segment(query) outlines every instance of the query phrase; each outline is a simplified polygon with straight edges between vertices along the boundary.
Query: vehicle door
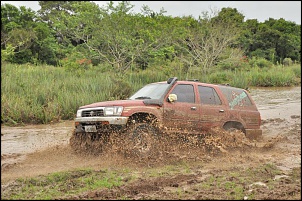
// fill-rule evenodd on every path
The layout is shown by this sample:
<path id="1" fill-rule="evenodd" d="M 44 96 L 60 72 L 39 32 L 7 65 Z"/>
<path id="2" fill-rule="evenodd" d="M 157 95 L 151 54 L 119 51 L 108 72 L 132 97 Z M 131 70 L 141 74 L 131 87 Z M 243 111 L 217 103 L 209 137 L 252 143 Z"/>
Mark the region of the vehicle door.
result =
<path id="1" fill-rule="evenodd" d="M 220 98 L 214 87 L 209 86 L 205 86 L 199 85 L 196 87 L 198 88 L 198 92 L 199 100 L 201 105 L 200 110 L 200 115 L 201 129 L 203 130 L 207 130 L 213 127 L 217 126 L 222 127 L 227 118 L 228 114 L 227 104 L 223 104 L 223 100 Z"/>
<path id="2" fill-rule="evenodd" d="M 166 100 L 164 102 L 164 126 L 171 130 L 175 130 L 190 131 L 198 129 L 199 125 L 199 112 L 200 104 L 197 103 L 196 93 L 196 89 L 195 89 L 193 84 L 176 84 L 169 94 L 174 94 L 177 96 L 177 100 L 171 103 Z"/>

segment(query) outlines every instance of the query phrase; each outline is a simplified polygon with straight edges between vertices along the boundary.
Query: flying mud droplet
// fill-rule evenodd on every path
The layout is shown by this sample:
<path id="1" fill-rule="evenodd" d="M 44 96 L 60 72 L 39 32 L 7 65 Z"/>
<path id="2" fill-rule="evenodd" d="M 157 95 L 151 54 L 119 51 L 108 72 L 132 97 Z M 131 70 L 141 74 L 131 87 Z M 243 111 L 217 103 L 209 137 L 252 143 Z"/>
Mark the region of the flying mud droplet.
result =
<path id="1" fill-rule="evenodd" d="M 214 128 L 206 132 L 198 134 L 193 134 L 180 132 L 174 133 L 167 133 L 163 132 L 158 136 L 149 136 L 144 138 L 144 142 L 142 139 L 133 139 L 129 133 L 113 133 L 96 138 L 92 135 L 86 136 L 83 134 L 76 134 L 74 133 L 70 140 L 70 145 L 76 154 L 85 155 L 91 155 L 98 156 L 105 155 L 110 156 L 118 155 L 123 157 L 124 159 L 131 160 L 145 164 L 151 164 L 182 160 L 202 160 L 209 159 L 209 157 L 221 154 L 225 154 L 229 152 L 229 150 L 250 148 L 256 146 L 240 131 L 235 131 L 229 132 L 219 128 Z"/>

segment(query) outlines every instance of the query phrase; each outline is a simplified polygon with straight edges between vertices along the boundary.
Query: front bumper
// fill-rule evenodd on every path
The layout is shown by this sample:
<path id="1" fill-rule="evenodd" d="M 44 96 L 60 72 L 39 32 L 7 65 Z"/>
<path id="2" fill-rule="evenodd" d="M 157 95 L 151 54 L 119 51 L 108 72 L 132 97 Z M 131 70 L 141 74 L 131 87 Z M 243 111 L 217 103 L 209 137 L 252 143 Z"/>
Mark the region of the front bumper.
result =
<path id="1" fill-rule="evenodd" d="M 89 126 L 94 125 L 96 126 L 97 132 L 103 133 L 107 133 L 123 129 L 126 125 L 128 121 L 129 117 L 77 117 L 79 118 L 75 118 L 75 132 L 78 133 L 85 133 L 85 126 Z"/>
<path id="2" fill-rule="evenodd" d="M 93 123 L 97 123 L 113 125 L 125 125 L 127 122 L 129 118 L 130 117 L 123 117 L 117 116 L 119 117 L 79 117 L 75 118 L 75 122 L 86 123 L 90 124 Z"/>

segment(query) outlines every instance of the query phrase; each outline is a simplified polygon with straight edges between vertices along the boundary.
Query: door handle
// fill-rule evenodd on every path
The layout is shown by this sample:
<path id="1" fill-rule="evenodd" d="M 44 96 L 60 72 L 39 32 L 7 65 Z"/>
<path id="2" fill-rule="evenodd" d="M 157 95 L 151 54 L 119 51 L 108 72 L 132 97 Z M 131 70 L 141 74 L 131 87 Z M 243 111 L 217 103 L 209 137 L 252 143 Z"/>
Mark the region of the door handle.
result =
<path id="1" fill-rule="evenodd" d="M 196 107 L 191 107 L 191 110 L 196 110 Z"/>
<path id="2" fill-rule="evenodd" d="M 224 113 L 224 110 L 222 109 L 218 111 L 220 112 L 218 113 Z"/>

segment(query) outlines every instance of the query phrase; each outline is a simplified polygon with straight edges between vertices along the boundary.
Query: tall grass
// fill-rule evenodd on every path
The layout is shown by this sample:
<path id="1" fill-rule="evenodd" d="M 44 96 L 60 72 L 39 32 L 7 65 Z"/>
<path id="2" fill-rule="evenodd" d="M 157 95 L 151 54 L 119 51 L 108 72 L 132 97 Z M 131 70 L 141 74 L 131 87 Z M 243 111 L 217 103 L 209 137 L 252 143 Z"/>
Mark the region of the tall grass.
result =
<path id="1" fill-rule="evenodd" d="M 256 67 L 250 68 L 248 71 L 244 70 L 227 70 L 223 71 L 219 70 L 215 71 L 208 76 L 208 79 L 206 79 L 206 82 L 220 84 L 227 83 L 233 86 L 241 88 L 248 88 L 249 86 L 270 87 L 285 87 L 297 85 L 301 83 L 301 65 L 296 65 L 287 67 L 281 66 L 275 66 L 271 68 L 267 68 L 263 69 Z"/>
<path id="2" fill-rule="evenodd" d="M 53 121 L 57 121 L 61 119 L 73 119 L 78 107 L 90 103 L 115 98 L 112 90 L 117 84 L 113 81 L 114 77 L 109 74 L 92 71 L 84 71 L 80 73 L 65 71 L 64 69 L 50 66 L 43 66 L 37 67 L 22 65 L 15 65 L 7 64 L 1 67 L 1 122 L 20 123 L 48 123 Z"/>
<path id="3" fill-rule="evenodd" d="M 295 70 L 292 70 L 297 68 L 295 66 L 291 67 L 287 67 L 277 66 L 275 67 L 270 69 L 266 71 L 260 71 L 259 68 L 253 68 L 250 72 L 251 84 L 252 86 L 273 87 L 282 86 L 280 87 L 287 86 L 292 86 L 298 84 L 297 80 L 297 76 L 294 71 Z"/>
<path id="4" fill-rule="evenodd" d="M 199 72 L 192 72 L 187 74 L 182 71 L 180 66 L 164 67 L 154 68 L 136 72 L 132 71 L 122 74 L 117 74 L 113 72 L 105 72 L 100 68 L 97 67 L 87 70 L 68 71 L 62 67 L 44 66 L 19 65 L 3 63 L 1 67 L 1 123 L 11 124 L 30 123 L 44 124 L 64 120 L 73 119 L 79 106 L 106 100 L 125 99 L 129 97 L 136 91 L 144 85 L 149 83 L 167 80 L 170 77 L 177 77 L 181 80 L 194 78 L 204 82 L 214 83 L 218 84 L 223 83 L 228 83 L 234 86 L 244 88 L 251 86 L 289 86 L 297 84 L 297 78 L 301 80 L 301 72 L 300 65 L 289 67 L 284 67 L 280 66 L 265 70 L 257 68 L 253 68 L 249 71 L 215 71 L 208 75 L 204 75 Z"/>

